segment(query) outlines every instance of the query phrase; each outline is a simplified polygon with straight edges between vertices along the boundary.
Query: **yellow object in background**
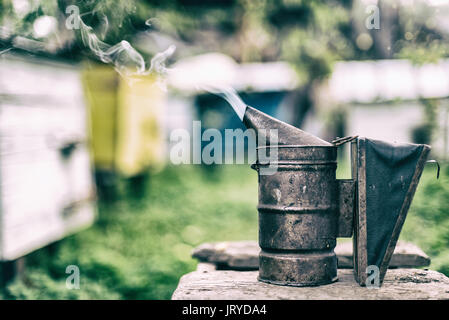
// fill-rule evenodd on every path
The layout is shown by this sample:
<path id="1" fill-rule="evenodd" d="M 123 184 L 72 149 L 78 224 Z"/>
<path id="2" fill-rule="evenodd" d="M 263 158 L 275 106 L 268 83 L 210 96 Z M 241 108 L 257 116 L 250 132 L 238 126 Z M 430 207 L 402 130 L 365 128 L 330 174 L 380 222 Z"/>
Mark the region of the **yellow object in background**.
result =
<path id="1" fill-rule="evenodd" d="M 89 112 L 91 132 L 91 145 L 93 153 L 93 161 L 96 169 L 102 170 L 113 171 L 127 177 L 138 175 L 150 169 L 157 170 L 163 166 L 165 158 L 165 141 L 162 128 L 162 116 L 165 93 L 156 85 L 154 76 L 147 76 L 130 79 L 126 79 L 118 74 L 112 67 L 104 65 L 95 65 L 84 69 L 83 80 Z"/>

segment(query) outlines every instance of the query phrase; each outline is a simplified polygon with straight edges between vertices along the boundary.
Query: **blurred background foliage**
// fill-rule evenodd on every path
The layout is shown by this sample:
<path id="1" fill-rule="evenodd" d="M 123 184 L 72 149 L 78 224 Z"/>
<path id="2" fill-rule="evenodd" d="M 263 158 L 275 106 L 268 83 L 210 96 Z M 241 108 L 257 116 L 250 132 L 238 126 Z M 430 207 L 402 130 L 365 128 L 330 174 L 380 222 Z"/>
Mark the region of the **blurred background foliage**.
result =
<path id="1" fill-rule="evenodd" d="M 14 40 L 17 36 L 26 37 L 46 45 L 42 53 L 78 60 L 90 54 L 83 46 L 79 33 L 63 28 L 67 17 L 66 8 L 73 4 L 77 6 L 84 22 L 100 35 L 103 41 L 112 45 L 126 39 L 149 57 L 160 48 L 148 46 L 139 49 L 139 37 L 144 36 L 167 38 L 183 44 L 188 50 L 178 50 L 179 55 L 191 55 L 203 52 L 218 51 L 228 54 L 239 62 L 245 62 L 286 60 L 294 64 L 306 82 L 328 76 L 335 60 L 355 60 L 397 58 L 406 58 L 418 63 L 433 61 L 448 55 L 448 31 L 440 26 L 439 20 L 445 17 L 439 7 L 430 6 L 424 1 L 417 1 L 404 5 L 408 1 L 384 0 L 379 2 L 379 13 L 382 18 L 382 29 L 365 29 L 366 19 L 370 13 L 365 11 L 367 5 L 375 2 L 350 0 L 339 1 L 267 0 L 183 0 L 167 1 L 153 0 L 137 1 L 89 0 L 81 1 L 59 0 L 30 1 L 22 0 L 1 0 L 0 23 L 2 27 L 0 43 L 3 48 L 18 47 Z M 46 20 L 48 33 L 36 32 L 43 17 L 50 17 L 55 20 Z"/>
<path id="2" fill-rule="evenodd" d="M 304 111 L 313 109 L 316 102 L 313 97 L 317 85 L 331 74 L 335 62 L 342 60 L 408 59 L 415 64 L 434 62 L 448 56 L 449 28 L 445 22 L 449 19 L 449 7 L 431 5 L 437 0 L 388 0 L 372 1 L 368 0 L 320 1 L 298 0 L 180 0 L 168 1 L 154 0 L 128 1 L 94 0 L 77 1 L 69 0 L 2 0 L 0 19 L 0 52 L 11 48 L 76 61 L 88 58 L 97 59 L 90 49 L 84 45 L 79 30 L 68 30 L 64 25 L 69 14 L 64 10 L 71 5 L 77 5 L 83 21 L 106 43 L 113 45 L 125 40 L 138 50 L 147 61 L 157 53 L 174 43 L 178 48 L 173 56 L 168 59 L 169 64 L 182 58 L 209 52 L 219 52 L 229 55 L 238 62 L 263 62 L 284 60 L 290 63 L 298 73 L 304 92 L 298 102 Z M 368 10 L 369 6 L 378 2 L 379 29 L 366 27 L 367 23 L 375 22 L 375 12 Z M 293 125 L 301 126 L 301 114 L 297 114 Z M 45 30 L 36 33 L 38 27 Z"/>

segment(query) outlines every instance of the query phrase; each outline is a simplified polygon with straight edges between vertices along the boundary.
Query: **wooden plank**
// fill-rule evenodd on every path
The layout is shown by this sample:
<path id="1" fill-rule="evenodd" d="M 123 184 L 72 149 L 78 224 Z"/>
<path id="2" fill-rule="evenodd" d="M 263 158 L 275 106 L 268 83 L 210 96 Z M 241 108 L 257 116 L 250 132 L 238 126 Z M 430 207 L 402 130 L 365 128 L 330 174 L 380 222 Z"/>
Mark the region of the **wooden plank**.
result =
<path id="1" fill-rule="evenodd" d="M 223 268 L 237 270 L 254 270 L 259 268 L 259 253 L 260 249 L 258 243 L 255 241 L 240 241 L 236 242 L 206 243 L 194 249 L 192 256 L 203 262 L 213 263 L 219 268 Z"/>
<path id="2" fill-rule="evenodd" d="M 93 190 L 92 179 L 90 171 L 89 156 L 85 147 L 79 148 L 65 164 L 62 160 L 45 163 L 37 162 L 32 165 L 26 164 L 16 165 L 14 170 L 3 171 L 4 176 L 12 175 L 16 177 L 19 182 L 15 185 L 3 186 L 0 190 L 2 197 L 2 235 L 0 260 L 12 260 L 49 243 L 60 239 L 66 235 L 92 224 L 95 216 L 95 207 L 92 201 Z M 83 205 L 68 214 L 64 209 L 79 201 L 88 201 Z M 17 178 L 25 175 L 22 179 Z"/>
<path id="3" fill-rule="evenodd" d="M 172 296 L 172 300 L 373 300 L 386 299 L 390 300 L 423 299 L 430 300 L 449 299 L 449 278 L 438 272 L 413 269 L 399 269 L 391 270 L 387 273 L 383 286 L 378 289 L 369 289 L 358 285 L 355 280 L 352 271 L 347 269 L 338 269 L 339 280 L 331 284 L 315 287 L 294 287 L 270 285 L 257 280 L 258 272 L 254 271 L 196 271 L 183 276 Z"/>
<path id="4" fill-rule="evenodd" d="M 257 270 L 259 266 L 258 261 L 258 257 L 260 249 L 257 241 L 233 241 L 227 242 L 205 243 L 194 249 L 192 256 L 202 262 L 208 263 L 216 265 L 218 269 L 241 270 Z M 390 264 L 390 268 L 411 268 L 424 267 L 430 265 L 430 258 L 417 246 L 409 242 L 399 241 L 396 247 Z M 353 258 L 352 243 L 349 241 L 338 243 L 335 249 L 338 261 L 338 268 L 353 268 Z"/>
<path id="5" fill-rule="evenodd" d="M 76 65 L 71 65 L 64 63 L 56 63 L 53 61 L 45 59 L 39 59 L 28 56 L 21 56 L 16 54 L 4 56 L 0 61 L 0 95 L 5 95 L 25 98 L 29 97 L 29 101 L 35 101 L 35 98 L 49 97 L 54 100 L 66 101 L 66 104 L 71 104 L 78 105 L 82 104 L 83 94 L 80 78 L 79 67 Z"/>
<path id="6" fill-rule="evenodd" d="M 0 260 L 7 261 L 13 260 L 25 255 L 33 251 L 81 230 L 89 226 L 93 223 L 95 216 L 95 205 L 91 202 L 86 202 L 84 206 L 80 206 L 69 218 L 65 218 L 59 211 L 58 215 L 50 213 L 45 217 L 22 225 L 4 230 L 2 242 L 2 255 Z"/>
<path id="7" fill-rule="evenodd" d="M 431 261 L 429 257 L 417 246 L 409 242 L 402 241 L 398 241 L 391 259 L 389 267 L 392 268 L 412 268 L 429 266 Z M 344 242 L 338 244 L 335 249 L 335 253 L 337 254 L 338 262 L 338 268 L 353 268 L 352 246 L 352 242 Z"/>
<path id="8" fill-rule="evenodd" d="M 53 140 L 65 138 L 70 138 L 75 136 L 81 139 L 85 139 L 87 135 L 87 129 L 86 116 L 82 105 L 75 107 L 67 107 L 64 102 L 54 105 L 49 106 L 48 104 L 44 106 L 36 102 L 31 106 L 24 107 L 16 103 L 9 103 L 1 102 L 0 127 L 0 137 L 8 139 L 8 148 L 29 146 L 32 147 L 33 139 L 47 138 L 46 142 L 48 146 L 54 146 Z M 15 138 L 24 139 L 19 142 L 25 142 L 29 141 L 30 143 L 24 145 L 23 143 L 13 143 Z M 5 154 L 4 150 L 11 154 L 11 150 L 2 148 L 0 154 Z M 19 153 L 20 149 L 14 151 Z"/>
<path id="9" fill-rule="evenodd" d="M 0 191 L 4 210 L 3 221 L 4 226 L 8 228 L 21 223 L 27 223 L 47 215 L 51 212 L 61 211 L 68 204 L 79 200 L 91 198 L 93 191 L 92 179 L 90 169 L 89 156 L 85 146 L 78 146 L 69 159 L 63 161 L 58 151 L 50 150 L 35 157 L 28 153 L 20 154 L 26 160 L 30 159 L 32 161 L 20 161 L 19 155 L 15 156 L 12 163 L 2 165 L 2 181 Z"/>

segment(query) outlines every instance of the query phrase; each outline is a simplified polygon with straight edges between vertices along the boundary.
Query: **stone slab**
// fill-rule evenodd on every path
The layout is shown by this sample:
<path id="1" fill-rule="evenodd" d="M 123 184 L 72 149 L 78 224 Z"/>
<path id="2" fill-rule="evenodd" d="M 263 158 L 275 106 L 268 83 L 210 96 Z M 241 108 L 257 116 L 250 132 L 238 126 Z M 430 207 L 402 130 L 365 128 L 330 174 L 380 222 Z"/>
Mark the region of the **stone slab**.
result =
<path id="1" fill-rule="evenodd" d="M 449 278 L 439 272 L 419 269 L 394 269 L 388 271 L 382 287 L 369 289 L 365 287 L 360 287 L 354 280 L 353 270 L 347 269 L 338 269 L 339 280 L 333 284 L 315 287 L 293 287 L 279 286 L 263 283 L 257 280 L 258 271 L 234 271 L 198 270 L 185 275 L 180 280 L 178 287 L 172 295 L 172 300 L 276 300 L 281 299 L 298 300 L 392 300 L 424 299 L 426 300 L 449 299 Z"/>
<path id="2" fill-rule="evenodd" d="M 257 241 L 230 241 L 228 242 L 205 243 L 195 248 L 192 256 L 201 262 L 205 262 L 215 264 L 218 269 L 241 270 L 258 270 L 258 256 L 260 249 Z M 390 263 L 390 268 L 411 268 L 424 267 L 430 265 L 430 259 L 420 248 L 413 244 L 408 242 L 399 241 L 396 247 Z M 338 243 L 335 249 L 338 260 L 338 268 L 353 268 L 352 247 L 352 241 Z"/>
<path id="3" fill-rule="evenodd" d="M 255 241 L 231 241 L 227 242 L 205 243 L 194 249 L 192 256 L 201 262 L 205 262 L 215 264 L 218 269 L 247 270 L 257 270 L 259 267 L 259 262 L 258 257 L 260 249 L 258 243 Z"/>
<path id="4" fill-rule="evenodd" d="M 429 266 L 431 261 L 429 257 L 417 246 L 412 243 L 403 241 L 398 241 L 388 268 L 413 268 Z M 353 268 L 353 247 L 352 240 L 348 242 L 343 242 L 338 244 L 334 250 L 337 255 L 338 261 L 338 268 Z"/>

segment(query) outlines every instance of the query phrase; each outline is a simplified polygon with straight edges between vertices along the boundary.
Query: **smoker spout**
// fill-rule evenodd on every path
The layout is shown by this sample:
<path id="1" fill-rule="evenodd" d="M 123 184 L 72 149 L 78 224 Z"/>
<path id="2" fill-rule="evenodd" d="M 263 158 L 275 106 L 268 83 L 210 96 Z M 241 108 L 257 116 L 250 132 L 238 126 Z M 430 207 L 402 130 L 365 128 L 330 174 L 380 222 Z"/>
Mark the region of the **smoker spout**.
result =
<path id="1" fill-rule="evenodd" d="M 293 126 L 272 117 L 260 111 L 249 106 L 247 106 L 243 120 L 244 125 L 248 128 L 254 129 L 260 138 L 260 129 L 265 129 L 266 135 L 265 134 L 266 145 L 272 145 L 276 144 L 270 133 L 270 129 L 278 129 L 278 138 L 277 145 L 295 145 L 318 146 L 332 146 L 332 144 L 321 139 L 311 134 L 301 130 Z"/>

